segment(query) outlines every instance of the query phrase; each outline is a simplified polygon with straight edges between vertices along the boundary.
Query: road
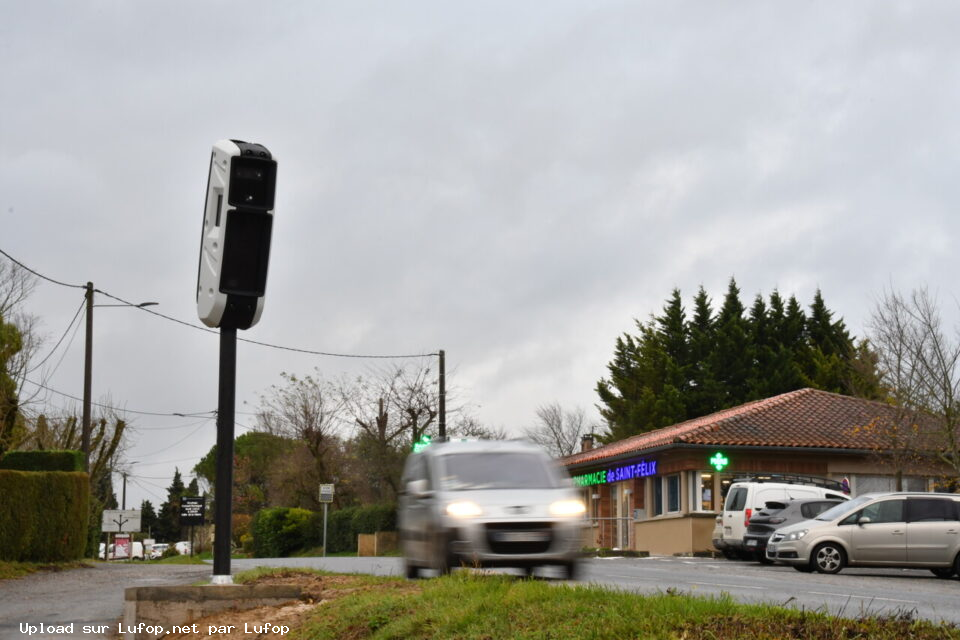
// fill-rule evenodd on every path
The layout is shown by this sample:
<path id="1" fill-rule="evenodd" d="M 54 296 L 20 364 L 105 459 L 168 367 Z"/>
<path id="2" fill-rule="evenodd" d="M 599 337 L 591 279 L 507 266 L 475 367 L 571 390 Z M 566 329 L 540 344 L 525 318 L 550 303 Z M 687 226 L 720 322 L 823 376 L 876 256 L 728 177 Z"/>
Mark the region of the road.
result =
<path id="1" fill-rule="evenodd" d="M 634 592 L 651 593 L 670 590 L 701 595 L 729 594 L 739 601 L 766 602 L 807 609 L 824 609 L 853 618 L 863 613 L 879 615 L 909 611 L 924 619 L 960 623 L 960 579 L 941 580 L 926 571 L 912 570 L 846 569 L 838 575 L 802 574 L 790 568 L 701 558 L 655 557 L 643 559 L 586 559 L 581 582 Z M 36 574 L 15 580 L 0 581 L 0 640 L 27 638 L 19 629 L 20 623 L 75 624 L 76 634 L 56 638 L 95 640 L 105 635 L 78 633 L 83 624 L 115 625 L 123 610 L 123 589 L 134 586 L 189 584 L 210 578 L 211 566 L 126 563 L 109 564 L 98 563 L 94 568 Z M 232 560 L 234 573 L 259 566 L 318 568 L 341 573 L 364 573 L 378 575 L 402 575 L 401 558 L 352 558 L 339 557 Z"/>
<path id="2" fill-rule="evenodd" d="M 90 640 L 107 637 L 103 634 L 80 633 L 83 625 L 108 625 L 115 629 L 117 622 L 123 613 L 124 589 L 128 587 L 189 584 L 210 578 L 210 568 L 198 565 L 173 565 L 130 563 L 97 563 L 90 568 L 32 574 L 18 579 L 0 581 L 0 640 L 12 640 L 24 638 Z M 75 633 L 67 635 L 40 635 L 28 636 L 20 632 L 20 623 L 67 625 L 74 622 Z"/>

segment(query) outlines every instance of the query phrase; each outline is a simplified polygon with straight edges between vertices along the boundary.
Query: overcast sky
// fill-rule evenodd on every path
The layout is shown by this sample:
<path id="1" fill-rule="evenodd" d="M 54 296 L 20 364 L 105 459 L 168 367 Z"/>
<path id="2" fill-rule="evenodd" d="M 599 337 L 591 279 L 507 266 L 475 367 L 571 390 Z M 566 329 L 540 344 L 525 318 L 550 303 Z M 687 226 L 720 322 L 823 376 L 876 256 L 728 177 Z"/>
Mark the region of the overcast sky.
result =
<path id="1" fill-rule="evenodd" d="M 263 143 L 279 161 L 275 222 L 266 304 L 260 323 L 241 337 L 310 350 L 378 355 L 446 352 L 449 382 L 482 422 L 518 434 L 544 402 L 583 407 L 596 417 L 594 385 L 606 372 L 616 337 L 660 308 L 674 286 L 688 305 L 701 284 L 719 306 L 729 278 L 735 275 L 746 303 L 775 289 L 809 304 L 817 287 L 857 337 L 882 288 L 927 286 L 955 308 L 958 149 L 960 6 L 953 2 L 356 2 L 3 2 L 0 39 L 0 248 L 46 276 L 72 285 L 87 283 L 131 302 L 158 301 L 157 311 L 198 326 L 194 294 L 210 145 L 222 138 Z M 131 308 L 96 309 L 92 393 L 132 410 L 161 413 L 210 412 L 217 404 L 217 337 Z M 175 466 L 188 471 L 216 440 L 213 420 L 129 414 L 137 428 L 129 452 L 136 483 L 128 487 L 127 507 L 162 499 Z M 242 424 L 281 371 L 337 377 L 377 362 L 310 356 L 240 343 L 238 357 L 238 419 Z M 28 303 L 53 347 L 81 303 L 83 291 L 42 282 Z M 83 329 L 50 360 L 51 389 L 82 396 Z M 50 408 L 78 404 L 49 392 Z"/>

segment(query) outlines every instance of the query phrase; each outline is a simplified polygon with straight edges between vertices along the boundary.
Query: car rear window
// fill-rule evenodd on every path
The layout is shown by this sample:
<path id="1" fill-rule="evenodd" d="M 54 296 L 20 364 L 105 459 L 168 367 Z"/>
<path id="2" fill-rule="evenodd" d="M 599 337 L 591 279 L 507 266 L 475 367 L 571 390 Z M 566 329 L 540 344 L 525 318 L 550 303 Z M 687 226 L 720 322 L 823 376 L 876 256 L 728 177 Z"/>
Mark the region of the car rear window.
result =
<path id="1" fill-rule="evenodd" d="M 533 489 L 556 488 L 562 486 L 559 477 L 550 467 L 545 459 L 534 454 L 514 452 L 506 453 L 465 453 L 441 455 L 440 485 L 445 489 L 453 491 L 497 489 Z"/>
<path id="2" fill-rule="evenodd" d="M 816 518 L 819 515 L 828 509 L 837 505 L 836 501 L 826 501 L 822 502 L 815 502 L 805 503 L 800 506 L 801 515 L 805 518 L 810 519 Z"/>
<path id="3" fill-rule="evenodd" d="M 724 510 L 729 511 L 742 511 L 745 505 L 747 496 L 747 489 L 743 487 L 735 487 L 730 492 L 727 497 Z"/>

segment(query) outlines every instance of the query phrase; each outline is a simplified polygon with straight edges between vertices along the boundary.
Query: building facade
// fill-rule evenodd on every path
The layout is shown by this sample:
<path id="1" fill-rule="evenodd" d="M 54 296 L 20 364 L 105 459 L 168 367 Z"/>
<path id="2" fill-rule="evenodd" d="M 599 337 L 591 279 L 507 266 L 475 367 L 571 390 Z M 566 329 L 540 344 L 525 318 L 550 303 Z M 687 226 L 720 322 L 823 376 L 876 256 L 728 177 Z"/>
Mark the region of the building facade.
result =
<path id="1" fill-rule="evenodd" d="M 776 474 L 813 476 L 847 482 L 852 494 L 895 490 L 897 474 L 901 476 L 903 490 L 928 490 L 947 474 L 942 467 L 922 456 L 889 455 L 890 444 L 882 425 L 893 424 L 898 418 L 889 405 L 811 389 L 803 389 L 742 405 L 595 448 L 592 436 L 585 437 L 580 452 L 560 460 L 581 487 L 592 525 L 585 546 L 629 549 L 657 554 L 685 554 L 712 551 L 711 535 L 730 484 L 738 478 Z"/>

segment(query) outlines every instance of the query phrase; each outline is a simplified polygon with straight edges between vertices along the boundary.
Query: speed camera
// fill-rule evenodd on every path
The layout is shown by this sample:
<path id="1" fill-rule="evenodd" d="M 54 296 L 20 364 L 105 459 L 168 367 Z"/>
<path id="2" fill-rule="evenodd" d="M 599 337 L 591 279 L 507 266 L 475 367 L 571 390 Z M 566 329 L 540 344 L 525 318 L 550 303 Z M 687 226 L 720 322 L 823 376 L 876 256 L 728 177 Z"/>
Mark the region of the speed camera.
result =
<path id="1" fill-rule="evenodd" d="M 263 309 L 270 249 L 277 162 L 263 145 L 235 140 L 220 140 L 213 145 L 209 168 L 199 261 L 197 288 L 197 303 L 199 319 L 209 327 L 247 329 L 258 321 Z"/>

